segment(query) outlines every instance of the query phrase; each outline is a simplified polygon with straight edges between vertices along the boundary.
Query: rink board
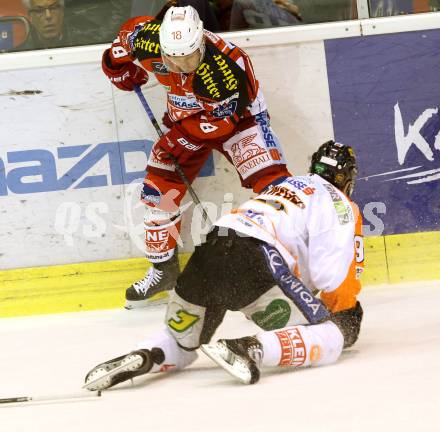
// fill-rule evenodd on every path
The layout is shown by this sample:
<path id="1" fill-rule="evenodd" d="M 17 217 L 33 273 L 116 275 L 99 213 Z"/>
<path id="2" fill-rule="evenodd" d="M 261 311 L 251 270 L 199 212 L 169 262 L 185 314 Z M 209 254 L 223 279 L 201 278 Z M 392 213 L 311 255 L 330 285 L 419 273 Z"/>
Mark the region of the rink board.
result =
<path id="1" fill-rule="evenodd" d="M 369 202 L 381 202 L 386 205 L 381 216 L 384 226 L 383 234 L 396 234 L 440 230 L 440 88 L 438 84 L 440 47 L 440 30 L 427 30 L 420 32 L 413 32 L 334 40 L 325 42 L 335 139 L 343 143 L 351 143 L 355 149 L 360 163 L 359 176 L 353 199 L 363 208 Z"/>
<path id="2" fill-rule="evenodd" d="M 0 317 L 6 317 L 117 308 L 123 307 L 126 288 L 145 274 L 147 261 L 143 258 L 76 264 L 47 267 L 10 270 L 0 272 Z M 440 232 L 423 233 L 365 238 L 365 272 L 362 278 L 364 286 L 402 282 L 440 279 Z M 181 268 L 185 265 L 191 254 L 187 253 L 179 255 Z"/>
<path id="3" fill-rule="evenodd" d="M 157 135 L 134 92 L 123 92 L 113 87 L 101 71 L 99 61 L 85 63 L 13 70 L 0 70 L 0 94 L 3 105 L 0 132 L 3 144 L 0 148 L 0 197 L 2 228 L 0 232 L 0 268 L 32 267 L 141 257 L 144 253 L 143 238 L 143 206 L 138 202 L 149 151 Z M 333 136 L 323 41 L 288 46 L 248 48 L 270 108 L 273 127 L 283 144 L 286 157 L 293 172 L 302 173 L 307 169 L 309 156 L 317 145 Z M 206 202 L 213 221 L 248 198 L 251 192 L 242 188 L 234 168 L 217 152 L 202 176 L 196 180 L 194 187 L 201 200 Z M 184 214 L 182 251 L 189 252 L 206 229 L 201 220 L 193 217 L 193 207 L 189 207 Z M 143 92 L 157 118 L 161 119 L 165 106 L 165 89 L 152 77 Z M 286 68 L 279 68 L 279 79 L 273 81 L 273 69 L 266 66 L 269 55 L 277 65 L 287 62 Z M 291 70 L 300 71 L 290 86 Z M 229 194 L 228 202 L 224 206 L 224 194 Z M 25 254 L 22 245 L 27 245 Z"/>
<path id="4" fill-rule="evenodd" d="M 146 272 L 143 254 L 143 208 L 138 199 L 148 154 L 156 134 L 135 94 L 113 88 L 101 72 L 99 58 L 105 46 L 2 55 L 0 68 L 0 94 L 2 105 L 0 160 L 0 257 L 2 314 L 48 312 L 115 307 L 121 304 L 124 289 Z M 364 284 L 438 278 L 440 147 L 439 85 L 439 65 L 435 63 L 440 45 L 440 30 L 421 30 L 413 17 L 399 18 L 398 24 L 407 23 L 411 32 L 390 35 L 383 24 L 395 25 L 395 19 L 371 20 L 357 21 L 263 31 L 235 33 L 227 35 L 250 54 L 271 114 L 272 126 L 281 140 L 290 169 L 295 175 L 307 172 L 310 156 L 317 145 L 333 137 L 354 147 L 360 161 L 360 175 L 355 196 L 363 214 L 367 263 Z M 215 154 L 193 185 L 213 220 L 244 201 L 252 193 L 240 187 L 237 175 L 225 159 Z M 184 258 L 201 240 L 208 227 L 186 197 L 182 233 Z M 165 90 L 152 78 L 142 90 L 159 120 L 164 110 Z M 373 33 L 372 20 L 383 35 L 359 36 Z M 430 20 L 432 29 L 432 14 L 417 21 Z M 94 261 L 103 272 L 95 272 Z"/>
<path id="5" fill-rule="evenodd" d="M 15 270 L 0 272 L 0 283 L 2 287 L 0 294 L 0 317 L 43 314 L 114 308 L 123 307 L 126 288 L 134 281 L 143 277 L 146 269 L 146 261 L 143 257 L 133 259 L 77 264 Z M 181 267 L 185 265 L 190 254 L 180 254 Z"/>

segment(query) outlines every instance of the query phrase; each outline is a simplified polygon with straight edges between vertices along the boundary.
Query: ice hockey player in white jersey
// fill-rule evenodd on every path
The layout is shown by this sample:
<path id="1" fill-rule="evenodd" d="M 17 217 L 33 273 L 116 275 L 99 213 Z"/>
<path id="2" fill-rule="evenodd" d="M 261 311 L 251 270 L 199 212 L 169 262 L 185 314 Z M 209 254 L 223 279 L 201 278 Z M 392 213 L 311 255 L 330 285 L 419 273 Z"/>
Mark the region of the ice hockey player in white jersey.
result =
<path id="1" fill-rule="evenodd" d="M 357 297 L 361 287 L 359 279 L 363 269 L 362 221 L 357 207 L 350 199 L 357 173 L 356 159 L 352 148 L 330 141 L 323 144 L 313 156 L 309 175 L 282 178 L 259 195 L 219 219 L 203 245 L 197 247 L 180 277 L 167 307 L 166 327 L 139 344 L 135 351 L 96 366 L 86 375 L 85 386 L 90 390 L 103 389 L 142 374 L 186 367 L 197 358 L 196 350 L 201 347 L 205 353 L 230 373 L 244 383 L 257 383 L 263 366 L 285 366 L 296 367 L 325 365 L 336 361 L 344 348 L 353 345 L 358 338 L 363 312 Z M 235 339 L 222 339 L 210 345 L 213 334 L 222 321 L 227 310 L 241 311 L 262 329 L 256 335 Z"/>

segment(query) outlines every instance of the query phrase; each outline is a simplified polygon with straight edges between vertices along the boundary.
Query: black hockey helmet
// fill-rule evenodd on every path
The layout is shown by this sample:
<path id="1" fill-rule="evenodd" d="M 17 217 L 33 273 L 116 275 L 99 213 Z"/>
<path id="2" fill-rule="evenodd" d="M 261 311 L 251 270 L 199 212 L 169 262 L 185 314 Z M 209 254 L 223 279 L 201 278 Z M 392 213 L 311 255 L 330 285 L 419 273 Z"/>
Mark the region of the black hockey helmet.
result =
<path id="1" fill-rule="evenodd" d="M 356 178 L 358 173 L 355 154 L 351 147 L 330 140 L 321 145 L 317 151 L 313 154 L 310 169 L 310 173 L 317 174 L 339 189 L 343 191 L 349 181 L 350 183 L 345 193 L 349 196 L 352 194 Z"/>

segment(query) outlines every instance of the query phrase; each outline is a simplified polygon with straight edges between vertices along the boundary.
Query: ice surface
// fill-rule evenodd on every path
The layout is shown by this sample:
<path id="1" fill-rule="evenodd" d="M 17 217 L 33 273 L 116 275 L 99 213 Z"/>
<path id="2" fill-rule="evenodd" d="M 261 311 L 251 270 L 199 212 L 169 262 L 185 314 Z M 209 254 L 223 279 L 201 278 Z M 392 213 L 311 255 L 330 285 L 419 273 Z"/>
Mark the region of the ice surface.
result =
<path id="1" fill-rule="evenodd" d="M 301 369 L 265 370 L 259 383 L 250 387 L 236 382 L 201 353 L 199 359 L 189 368 L 181 372 L 147 376 L 136 379 L 134 387 L 128 382 L 104 393 L 102 398 L 68 403 L 47 403 L 0 406 L 0 432 L 96 432 L 180 431 L 321 432 L 440 431 L 440 281 L 366 288 L 360 297 L 365 313 L 361 337 L 353 348 L 345 352 L 337 364 L 320 368 Z M 130 351 L 139 341 L 164 324 L 164 306 L 136 311 L 114 310 L 0 320 L 0 397 L 79 391 L 86 372 L 97 363 Z M 214 337 L 234 337 L 252 333 L 256 328 L 238 313 L 230 313 Z"/>

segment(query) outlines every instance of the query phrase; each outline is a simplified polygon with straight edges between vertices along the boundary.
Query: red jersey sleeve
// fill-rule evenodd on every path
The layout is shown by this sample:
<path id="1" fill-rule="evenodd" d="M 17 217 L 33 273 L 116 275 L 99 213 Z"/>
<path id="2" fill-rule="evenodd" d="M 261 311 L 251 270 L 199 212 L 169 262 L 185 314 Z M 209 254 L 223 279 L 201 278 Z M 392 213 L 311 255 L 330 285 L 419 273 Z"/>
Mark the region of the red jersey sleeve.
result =
<path id="1" fill-rule="evenodd" d="M 146 24 L 154 20 L 156 18 L 149 16 L 140 16 L 131 18 L 124 23 L 121 27 L 116 38 L 111 45 L 110 54 L 110 59 L 113 65 L 120 65 L 129 62 L 133 62 L 136 58 L 134 53 L 135 49 L 133 45 L 137 34 L 144 26 Z"/>

